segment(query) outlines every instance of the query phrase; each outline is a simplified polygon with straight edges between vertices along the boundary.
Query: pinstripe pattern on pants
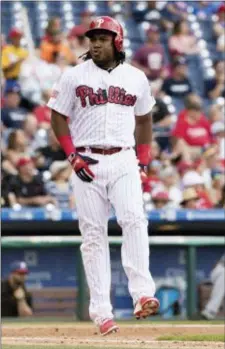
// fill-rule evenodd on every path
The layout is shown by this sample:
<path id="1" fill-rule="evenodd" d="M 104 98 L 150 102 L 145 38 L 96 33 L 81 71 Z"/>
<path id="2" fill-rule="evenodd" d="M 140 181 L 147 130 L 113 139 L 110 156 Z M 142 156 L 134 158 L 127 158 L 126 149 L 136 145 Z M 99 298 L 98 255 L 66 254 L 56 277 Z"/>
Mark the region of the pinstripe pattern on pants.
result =
<path id="1" fill-rule="evenodd" d="M 73 177 L 74 191 L 79 222 L 79 226 L 82 236 L 82 242 L 81 249 L 83 261 L 90 292 L 90 305 L 89 310 L 91 319 L 98 325 L 105 318 L 113 318 L 110 294 L 111 275 L 109 250 L 107 234 L 107 226 L 111 204 L 116 212 L 117 220 L 121 227 L 123 232 L 122 257 L 122 263 L 128 279 L 128 287 L 134 303 L 142 296 L 153 296 L 155 292 L 155 285 L 149 270 L 149 248 L 148 243 L 147 220 L 144 213 L 140 176 L 138 168 L 136 156 L 134 150 L 130 149 L 108 156 L 86 152 L 85 154 L 100 161 L 98 164 L 91 167 L 96 177 L 92 183 L 88 183 L 82 182 L 74 173 Z"/>

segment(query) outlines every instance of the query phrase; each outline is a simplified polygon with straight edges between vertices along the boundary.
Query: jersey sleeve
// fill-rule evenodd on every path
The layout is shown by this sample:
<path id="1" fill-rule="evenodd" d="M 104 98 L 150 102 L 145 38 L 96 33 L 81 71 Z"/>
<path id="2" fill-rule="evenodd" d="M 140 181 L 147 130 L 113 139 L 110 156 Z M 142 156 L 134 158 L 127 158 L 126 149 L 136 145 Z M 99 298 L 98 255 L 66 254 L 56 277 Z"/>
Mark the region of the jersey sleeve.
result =
<path id="1" fill-rule="evenodd" d="M 70 118 L 71 117 L 74 106 L 75 100 L 75 89 L 74 82 L 71 76 L 71 72 L 70 69 L 68 70 L 62 74 L 59 80 L 54 86 L 52 92 L 51 98 L 48 102 L 47 106 L 52 109 L 63 115 L 64 115 Z"/>
<path id="2" fill-rule="evenodd" d="M 145 115 L 150 112 L 155 104 L 155 100 L 151 92 L 151 88 L 148 80 L 144 73 L 143 74 L 143 78 L 141 86 L 141 92 L 138 98 L 137 99 L 135 106 L 135 115 L 138 116 Z"/>

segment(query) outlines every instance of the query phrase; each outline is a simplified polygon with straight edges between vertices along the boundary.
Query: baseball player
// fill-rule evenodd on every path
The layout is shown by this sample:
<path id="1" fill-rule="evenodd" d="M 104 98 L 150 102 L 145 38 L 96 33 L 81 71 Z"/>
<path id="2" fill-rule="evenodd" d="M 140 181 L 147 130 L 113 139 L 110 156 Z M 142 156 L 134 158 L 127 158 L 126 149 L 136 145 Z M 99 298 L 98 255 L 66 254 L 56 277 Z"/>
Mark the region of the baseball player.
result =
<path id="1" fill-rule="evenodd" d="M 209 300 L 206 305 L 204 309 L 201 313 L 201 317 L 206 320 L 213 320 L 216 316 L 224 300 L 225 294 L 225 282 L 224 284 L 225 276 L 225 254 L 223 254 L 223 255 L 213 269 L 210 275 L 211 280 L 213 285 L 211 294 Z"/>
<path id="2" fill-rule="evenodd" d="M 125 56 L 123 49 L 123 30 L 120 24 L 111 17 L 103 16 L 92 21 L 89 29 L 85 34 L 90 40 L 90 49 L 84 57 L 84 62 L 63 73 L 59 81 L 55 86 L 48 104 L 52 110 L 51 125 L 74 170 L 73 180 L 77 211 L 82 239 L 81 251 L 88 284 L 90 291 L 90 303 L 89 312 L 91 318 L 99 328 L 101 334 L 105 335 L 117 331 L 118 327 L 114 321 L 110 299 L 110 286 L 111 282 L 110 259 L 107 231 L 108 221 L 112 206 L 116 212 L 117 220 L 123 231 L 122 258 L 122 263 L 128 279 L 128 287 L 134 303 L 134 314 L 136 318 L 144 318 L 157 312 L 160 302 L 154 297 L 155 285 L 149 270 L 149 251 L 147 221 L 143 208 L 141 178 L 145 177 L 144 169 L 150 160 L 150 148 L 152 128 L 151 123 L 151 110 L 155 102 L 152 96 L 148 80 L 142 71 L 124 62 Z M 137 157 L 134 149 L 136 139 Z"/>

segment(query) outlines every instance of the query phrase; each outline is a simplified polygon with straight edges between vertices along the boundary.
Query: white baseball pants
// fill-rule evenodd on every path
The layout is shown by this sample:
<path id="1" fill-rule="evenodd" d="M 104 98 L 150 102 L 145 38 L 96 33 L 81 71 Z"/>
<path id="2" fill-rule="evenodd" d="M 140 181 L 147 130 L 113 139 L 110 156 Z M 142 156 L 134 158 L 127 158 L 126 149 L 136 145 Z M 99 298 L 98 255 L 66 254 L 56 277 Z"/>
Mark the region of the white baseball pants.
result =
<path id="1" fill-rule="evenodd" d="M 81 153 L 92 158 L 99 160 L 99 164 L 90 166 L 95 175 L 94 181 L 90 183 L 83 182 L 74 174 L 73 179 L 75 199 L 79 222 L 79 226 L 82 236 L 81 252 L 88 284 L 90 291 L 90 304 L 89 311 L 91 319 L 97 324 L 101 323 L 103 319 L 109 319 L 113 318 L 112 309 L 110 298 L 111 278 L 110 259 L 108 239 L 108 220 L 110 215 L 111 205 L 115 209 L 117 220 L 122 229 L 123 234 L 122 253 L 122 264 L 128 279 L 128 288 L 134 303 L 142 296 L 154 296 L 155 290 L 155 285 L 149 270 L 149 251 L 147 223 L 143 208 L 143 201 L 141 183 L 137 159 L 133 149 L 123 150 L 120 152 L 110 155 L 93 154 L 90 152 Z"/>
<path id="2" fill-rule="evenodd" d="M 212 319 L 216 316 L 223 301 L 225 296 L 225 268 L 223 264 L 219 263 L 218 263 L 214 269 L 212 271 L 210 277 L 213 284 L 212 292 L 211 293 L 210 298 L 205 308 L 202 313 L 202 314 L 206 316 L 207 318 Z"/>

